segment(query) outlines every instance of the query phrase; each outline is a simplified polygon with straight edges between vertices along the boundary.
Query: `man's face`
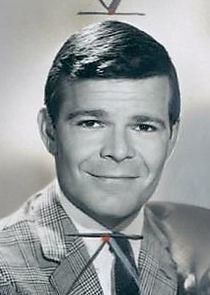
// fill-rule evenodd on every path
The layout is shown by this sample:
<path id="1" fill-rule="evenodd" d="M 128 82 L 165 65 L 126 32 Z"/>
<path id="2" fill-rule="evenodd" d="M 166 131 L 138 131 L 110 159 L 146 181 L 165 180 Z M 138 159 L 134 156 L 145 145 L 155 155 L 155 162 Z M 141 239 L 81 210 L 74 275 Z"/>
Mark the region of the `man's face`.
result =
<path id="1" fill-rule="evenodd" d="M 172 147 L 173 136 L 171 134 L 168 111 L 168 106 L 170 95 L 170 89 L 167 77 L 150 77 L 152 78 L 134 80 L 130 79 L 92 80 L 77 81 L 70 84 L 68 81 L 64 81 L 62 87 L 62 96 L 63 100 L 55 130 L 55 157 L 58 179 L 62 189 L 69 200 L 82 210 L 106 225 L 115 224 L 138 211 L 152 194 L 158 182 L 166 159 Z"/>

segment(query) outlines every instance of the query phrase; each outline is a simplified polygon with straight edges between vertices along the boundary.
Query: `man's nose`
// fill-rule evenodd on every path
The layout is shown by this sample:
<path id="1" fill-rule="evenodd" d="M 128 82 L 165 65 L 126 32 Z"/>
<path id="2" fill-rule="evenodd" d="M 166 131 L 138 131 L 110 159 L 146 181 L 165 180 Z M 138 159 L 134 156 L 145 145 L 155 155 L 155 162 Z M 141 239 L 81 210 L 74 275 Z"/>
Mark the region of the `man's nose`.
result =
<path id="1" fill-rule="evenodd" d="M 135 150 L 132 144 L 131 138 L 129 138 L 129 136 L 126 130 L 113 128 L 106 137 L 103 146 L 102 146 L 100 154 L 102 158 L 109 158 L 117 162 L 120 162 L 126 159 L 130 159 L 134 157 L 135 155 Z"/>

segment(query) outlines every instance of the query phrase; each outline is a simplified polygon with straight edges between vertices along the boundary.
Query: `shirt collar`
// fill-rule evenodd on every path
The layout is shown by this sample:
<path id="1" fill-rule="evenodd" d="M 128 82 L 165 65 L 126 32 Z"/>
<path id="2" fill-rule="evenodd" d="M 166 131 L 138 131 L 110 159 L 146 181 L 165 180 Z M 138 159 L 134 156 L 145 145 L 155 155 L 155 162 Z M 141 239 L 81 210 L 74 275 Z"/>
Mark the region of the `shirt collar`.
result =
<path id="1" fill-rule="evenodd" d="M 84 232 L 84 233 L 97 232 L 110 232 L 110 230 L 82 211 L 69 201 L 62 191 L 59 185 L 58 181 L 56 181 L 56 187 L 58 199 L 69 218 L 70 218 L 77 228 Z M 143 207 L 141 210 L 135 217 L 129 218 L 122 222 L 115 230 L 125 234 L 138 234 L 142 232 L 143 224 Z"/>

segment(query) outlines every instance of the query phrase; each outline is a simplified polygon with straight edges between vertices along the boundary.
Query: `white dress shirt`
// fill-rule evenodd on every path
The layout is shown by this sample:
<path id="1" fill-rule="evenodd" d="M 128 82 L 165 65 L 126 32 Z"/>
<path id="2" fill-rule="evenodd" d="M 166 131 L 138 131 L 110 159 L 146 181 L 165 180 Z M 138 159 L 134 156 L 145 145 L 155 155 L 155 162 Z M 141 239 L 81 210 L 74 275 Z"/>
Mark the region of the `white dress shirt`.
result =
<path id="1" fill-rule="evenodd" d="M 77 229 L 80 233 L 102 233 L 109 232 L 111 231 L 99 223 L 79 209 L 74 205 L 65 197 L 60 188 L 57 182 L 57 187 L 59 200 L 63 208 L 74 224 Z M 105 295 L 112 295 L 111 275 L 114 258 L 113 254 L 110 252 L 108 244 L 105 244 L 102 250 L 93 262 L 95 268 L 102 288 Z M 126 234 L 141 234 L 143 225 L 143 210 L 141 210 L 137 216 L 130 222 L 127 220 L 122 223 L 118 229 L 120 228 L 120 232 Z M 89 253 L 90 257 L 92 256 L 101 244 L 102 242 L 101 238 L 83 238 L 85 244 Z M 138 257 L 140 249 L 140 240 L 129 240 L 134 254 L 136 265 L 138 265 Z"/>

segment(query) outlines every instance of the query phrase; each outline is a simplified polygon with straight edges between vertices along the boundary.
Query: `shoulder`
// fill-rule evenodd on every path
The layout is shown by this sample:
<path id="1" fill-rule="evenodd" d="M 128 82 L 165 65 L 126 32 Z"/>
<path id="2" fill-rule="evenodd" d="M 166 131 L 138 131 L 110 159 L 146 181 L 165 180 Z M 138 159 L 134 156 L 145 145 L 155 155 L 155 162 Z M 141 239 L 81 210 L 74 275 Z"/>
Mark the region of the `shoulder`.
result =
<path id="1" fill-rule="evenodd" d="M 202 207 L 192 205 L 188 204 L 177 203 L 167 202 L 149 202 L 145 207 L 146 214 L 151 214 L 157 221 L 167 225 L 173 227 L 174 229 L 181 226 L 183 230 L 183 228 L 188 226 L 188 229 L 193 228 L 207 224 L 210 220 L 210 209 Z M 181 232 L 181 227 L 180 230 Z"/>
<path id="2" fill-rule="evenodd" d="M 186 280 L 190 274 L 195 275 L 198 285 L 200 282 L 202 277 L 210 267 L 210 260 L 209 256 L 210 246 L 210 209 L 186 204 L 181 204 L 165 202 L 151 202 L 146 205 L 145 214 L 152 220 L 169 241 L 169 250 L 177 266 L 178 273 Z"/>
<path id="3" fill-rule="evenodd" d="M 55 183 L 53 182 L 43 189 L 34 194 L 16 211 L 10 215 L 0 220 L 0 236 L 6 232 L 15 231 L 25 226 L 23 225 L 27 225 L 31 224 L 32 225 L 41 218 L 42 212 L 44 210 L 52 205 L 56 194 Z"/>
<path id="4" fill-rule="evenodd" d="M 210 209 L 196 206 L 192 205 L 176 203 L 164 202 L 151 202 L 146 205 L 145 209 L 145 213 L 166 235 L 173 244 L 174 247 L 180 247 L 180 251 L 185 251 L 182 249 L 187 249 L 191 252 L 194 252 L 197 247 L 201 244 L 201 241 L 206 241 L 204 242 L 210 249 L 210 230 L 208 226 L 210 223 Z"/>
<path id="5" fill-rule="evenodd" d="M 55 208 L 55 190 L 52 184 L 33 195 L 25 202 L 21 208 L 9 216 L 0 220 L 0 294 L 9 294 L 13 294 L 11 285 L 24 276 L 26 279 L 31 269 L 34 273 L 37 266 L 38 260 L 41 255 L 41 245 L 40 232 L 42 232 L 44 226 L 47 226 L 50 217 L 48 217 L 53 210 L 53 205 Z M 8 289 L 8 293 L 6 293 Z"/>
<path id="6" fill-rule="evenodd" d="M 39 211 L 40 198 L 44 195 L 44 191 L 40 191 L 30 197 L 18 210 L 8 216 L 1 219 L 0 222 L 0 237 L 7 233 L 13 232 L 19 229 L 23 226 L 27 224 L 32 224 L 35 220 L 36 215 L 35 213 L 38 209 Z"/>
<path id="7" fill-rule="evenodd" d="M 38 230 L 41 224 L 42 224 L 43 214 L 44 211 L 49 202 L 48 201 L 51 197 L 52 186 L 48 187 L 40 191 L 33 195 L 24 203 L 22 207 L 12 214 L 0 220 L 0 261 L 1 265 L 8 262 L 10 260 L 14 262 L 20 258 L 21 261 L 23 261 L 21 252 L 24 247 L 25 254 L 26 253 L 31 251 L 31 244 L 36 244 L 39 240 Z"/>

